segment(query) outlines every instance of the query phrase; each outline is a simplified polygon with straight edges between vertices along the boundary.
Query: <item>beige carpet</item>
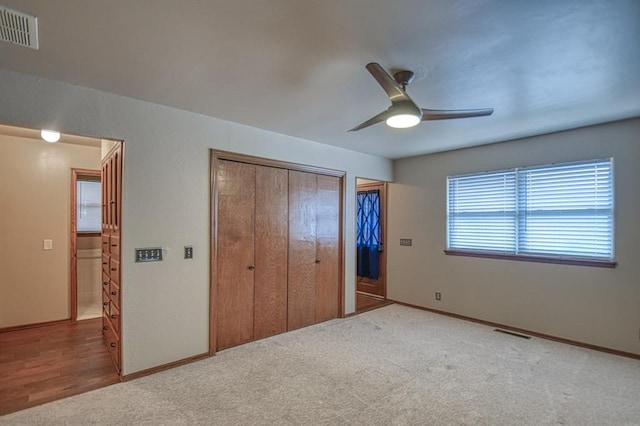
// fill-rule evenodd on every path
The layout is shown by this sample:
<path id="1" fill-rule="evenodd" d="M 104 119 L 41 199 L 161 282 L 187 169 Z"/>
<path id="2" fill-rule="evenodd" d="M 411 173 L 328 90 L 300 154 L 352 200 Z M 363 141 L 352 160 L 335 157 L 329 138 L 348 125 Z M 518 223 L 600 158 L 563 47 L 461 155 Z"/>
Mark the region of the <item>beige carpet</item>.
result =
<path id="1" fill-rule="evenodd" d="M 216 357 L 157 374 L 1 417 L 0 425 L 308 425 L 640 425 L 640 361 L 597 352 L 535 338 L 527 340 L 494 332 L 492 328 L 396 305 L 392 305 L 343 320 L 336 320 L 220 352 Z"/>

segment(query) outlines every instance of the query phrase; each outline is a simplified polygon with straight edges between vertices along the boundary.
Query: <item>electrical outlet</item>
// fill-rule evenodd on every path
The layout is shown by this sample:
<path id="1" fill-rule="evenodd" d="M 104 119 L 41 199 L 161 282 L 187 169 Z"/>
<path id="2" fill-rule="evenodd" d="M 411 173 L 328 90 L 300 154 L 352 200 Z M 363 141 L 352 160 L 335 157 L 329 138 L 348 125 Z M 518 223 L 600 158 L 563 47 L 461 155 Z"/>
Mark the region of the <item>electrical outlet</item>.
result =
<path id="1" fill-rule="evenodd" d="M 400 241 L 400 245 L 403 246 L 412 246 L 412 239 L 408 238 L 401 238 Z"/>
<path id="2" fill-rule="evenodd" d="M 441 292 L 435 292 L 435 298 L 437 301 L 441 301 Z"/>
<path id="3" fill-rule="evenodd" d="M 191 246 L 185 246 L 184 249 L 184 258 L 187 259 L 193 259 L 193 247 Z"/>

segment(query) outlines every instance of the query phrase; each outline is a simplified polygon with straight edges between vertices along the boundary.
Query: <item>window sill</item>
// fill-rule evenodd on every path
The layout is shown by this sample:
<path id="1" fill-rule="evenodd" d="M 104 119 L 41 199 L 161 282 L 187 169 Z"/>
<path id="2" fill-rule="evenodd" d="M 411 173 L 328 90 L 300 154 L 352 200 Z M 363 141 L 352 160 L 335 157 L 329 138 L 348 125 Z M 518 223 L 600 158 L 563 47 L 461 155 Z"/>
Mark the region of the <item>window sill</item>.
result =
<path id="1" fill-rule="evenodd" d="M 101 236 L 101 232 L 99 231 L 80 231 L 82 232 L 77 232 L 77 236 L 80 237 L 97 237 Z"/>
<path id="2" fill-rule="evenodd" d="M 610 261 L 569 258 L 557 257 L 534 256 L 526 255 L 512 255 L 474 251 L 452 250 L 444 250 L 445 255 L 473 257 L 494 259 L 511 260 L 542 263 L 571 265 L 607 268 L 615 268 L 618 262 Z"/>

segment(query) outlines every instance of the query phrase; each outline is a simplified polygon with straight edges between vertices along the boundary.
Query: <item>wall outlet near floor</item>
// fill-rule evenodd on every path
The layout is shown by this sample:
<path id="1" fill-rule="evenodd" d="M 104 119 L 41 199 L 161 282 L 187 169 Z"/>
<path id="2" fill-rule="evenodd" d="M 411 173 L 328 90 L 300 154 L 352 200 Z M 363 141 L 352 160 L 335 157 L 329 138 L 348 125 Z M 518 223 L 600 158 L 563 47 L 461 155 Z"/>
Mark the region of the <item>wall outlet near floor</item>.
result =
<path id="1" fill-rule="evenodd" d="M 435 292 L 435 298 L 437 301 L 441 301 L 441 292 Z"/>
<path id="2" fill-rule="evenodd" d="M 191 246 L 185 246 L 184 249 L 184 258 L 187 259 L 192 259 L 193 257 L 193 247 Z"/>

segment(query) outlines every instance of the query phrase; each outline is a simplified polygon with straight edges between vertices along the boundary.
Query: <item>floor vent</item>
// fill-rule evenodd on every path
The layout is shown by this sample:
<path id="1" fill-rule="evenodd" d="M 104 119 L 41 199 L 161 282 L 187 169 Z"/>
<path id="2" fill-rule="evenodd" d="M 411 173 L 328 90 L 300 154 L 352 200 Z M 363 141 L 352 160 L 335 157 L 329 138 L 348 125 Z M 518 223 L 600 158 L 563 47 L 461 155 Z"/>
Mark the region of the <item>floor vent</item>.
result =
<path id="1" fill-rule="evenodd" d="M 0 40 L 30 48 L 37 49 L 39 48 L 38 40 L 37 17 L 0 6 Z"/>
<path id="2" fill-rule="evenodd" d="M 529 336 L 513 332 L 506 330 L 499 329 L 495 329 L 494 331 L 502 333 L 525 339 L 531 339 L 531 336 Z"/>

